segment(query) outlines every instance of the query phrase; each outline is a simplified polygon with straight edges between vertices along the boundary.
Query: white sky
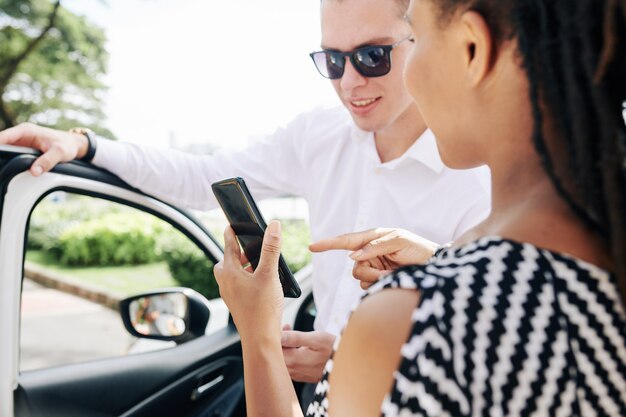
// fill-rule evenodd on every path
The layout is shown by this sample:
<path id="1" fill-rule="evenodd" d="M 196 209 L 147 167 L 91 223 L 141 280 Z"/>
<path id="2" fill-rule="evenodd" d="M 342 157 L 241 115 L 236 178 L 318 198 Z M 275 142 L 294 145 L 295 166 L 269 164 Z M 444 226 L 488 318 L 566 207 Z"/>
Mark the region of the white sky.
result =
<path id="1" fill-rule="evenodd" d="M 109 72 L 105 82 L 109 87 L 106 110 L 109 128 L 122 140 L 167 146 L 173 134 L 178 145 L 211 142 L 223 147 L 243 147 L 253 138 L 270 133 L 303 111 L 322 105 L 339 103 L 329 82 L 318 75 L 307 53 L 319 49 L 319 0 L 107 0 L 105 4 L 97 0 L 66 0 L 63 5 L 104 27 L 108 38 L 107 49 L 110 55 Z"/>

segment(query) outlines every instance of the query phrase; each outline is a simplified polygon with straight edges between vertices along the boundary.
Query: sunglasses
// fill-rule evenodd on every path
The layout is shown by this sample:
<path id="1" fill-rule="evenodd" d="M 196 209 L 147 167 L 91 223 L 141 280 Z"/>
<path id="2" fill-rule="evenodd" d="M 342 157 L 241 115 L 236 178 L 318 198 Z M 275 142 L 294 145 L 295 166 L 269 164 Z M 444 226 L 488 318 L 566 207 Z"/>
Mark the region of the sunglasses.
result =
<path id="1" fill-rule="evenodd" d="M 407 40 L 413 40 L 409 36 L 391 45 L 374 45 L 361 47 L 352 51 L 344 52 L 329 50 L 324 50 L 311 53 L 310 55 L 318 71 L 323 77 L 331 79 L 338 79 L 343 76 L 345 68 L 346 57 L 350 57 L 350 61 L 357 72 L 365 77 L 380 77 L 389 73 L 391 69 L 391 51 L 398 45 Z"/>

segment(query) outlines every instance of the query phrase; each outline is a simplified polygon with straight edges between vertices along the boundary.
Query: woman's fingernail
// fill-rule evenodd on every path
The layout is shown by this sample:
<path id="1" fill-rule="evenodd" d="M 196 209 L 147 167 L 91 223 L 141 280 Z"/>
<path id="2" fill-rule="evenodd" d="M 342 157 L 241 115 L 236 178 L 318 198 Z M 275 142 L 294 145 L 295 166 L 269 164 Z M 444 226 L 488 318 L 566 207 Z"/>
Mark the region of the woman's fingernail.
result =
<path id="1" fill-rule="evenodd" d="M 43 170 L 41 166 L 34 166 L 31 171 L 32 172 L 34 176 L 38 176 L 42 174 Z"/>
<path id="2" fill-rule="evenodd" d="M 362 255 L 363 254 L 363 250 L 360 249 L 350 254 L 350 258 L 355 259 L 356 259 Z"/>
<path id="3" fill-rule="evenodd" d="M 273 221 L 272 221 L 268 227 L 270 235 L 279 237 L 281 233 L 281 225 L 279 221 L 275 220 Z"/>

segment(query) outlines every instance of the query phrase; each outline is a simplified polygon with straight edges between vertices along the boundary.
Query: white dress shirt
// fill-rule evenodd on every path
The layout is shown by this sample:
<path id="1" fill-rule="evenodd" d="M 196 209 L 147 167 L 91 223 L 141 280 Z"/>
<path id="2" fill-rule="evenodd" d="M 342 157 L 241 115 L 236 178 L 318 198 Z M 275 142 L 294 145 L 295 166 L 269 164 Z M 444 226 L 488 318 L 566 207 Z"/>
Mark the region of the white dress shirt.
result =
<path id="1" fill-rule="evenodd" d="M 99 139 L 93 163 L 114 173 L 134 187 L 176 205 L 198 209 L 210 209 L 218 206 L 211 189 L 211 183 L 225 178 L 239 176 L 244 178 L 253 196 L 258 199 L 290 194 L 303 197 L 308 202 L 312 241 L 335 235 L 377 227 L 400 227 L 440 244 L 449 242 L 486 217 L 490 208 L 488 173 L 483 169 L 453 170 L 444 166 L 439 156 L 433 134 L 428 129 L 400 158 L 381 164 L 375 145 L 373 133 L 364 132 L 356 127 L 347 111 L 342 106 L 328 109 L 320 109 L 301 115 L 266 139 L 240 151 L 199 156 L 167 149 L 161 149 Z M 359 283 L 351 274 L 353 263 L 343 250 L 313 255 L 313 292 L 318 312 L 314 328 L 336 334 L 341 330 L 352 306 L 362 294 Z"/>

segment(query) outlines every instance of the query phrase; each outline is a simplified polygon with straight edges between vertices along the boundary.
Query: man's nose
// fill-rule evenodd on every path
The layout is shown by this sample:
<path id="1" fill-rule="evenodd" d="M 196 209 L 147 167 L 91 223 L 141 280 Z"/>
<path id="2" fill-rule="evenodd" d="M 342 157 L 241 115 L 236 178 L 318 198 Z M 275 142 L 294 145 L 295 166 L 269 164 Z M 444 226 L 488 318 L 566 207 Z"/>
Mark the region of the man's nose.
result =
<path id="1" fill-rule="evenodd" d="M 364 85 L 367 81 L 366 77 L 360 74 L 354 67 L 350 59 L 346 57 L 344 72 L 342 77 L 340 81 L 340 85 L 342 89 L 347 90 L 351 90 L 356 87 Z"/>

